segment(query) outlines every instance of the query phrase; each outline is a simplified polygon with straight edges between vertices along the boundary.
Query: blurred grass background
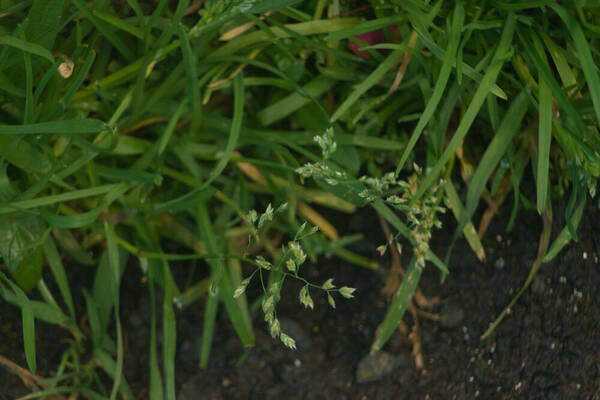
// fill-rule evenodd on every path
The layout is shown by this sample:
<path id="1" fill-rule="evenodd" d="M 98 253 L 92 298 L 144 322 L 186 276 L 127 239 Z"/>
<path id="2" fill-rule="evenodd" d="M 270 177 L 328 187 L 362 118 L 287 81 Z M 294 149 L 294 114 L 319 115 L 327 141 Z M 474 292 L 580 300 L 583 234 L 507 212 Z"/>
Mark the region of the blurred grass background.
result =
<path id="1" fill-rule="evenodd" d="M 513 229 L 520 212 L 539 212 L 543 222 L 537 258 L 518 296 L 527 288 L 538 268 L 575 238 L 585 203 L 595 196 L 600 167 L 600 81 L 597 50 L 600 33 L 600 2 L 588 1 L 558 3 L 553 1 L 345 1 L 341 0 L 167 1 L 0 0 L 0 297 L 21 308 L 26 359 L 31 372 L 36 372 L 35 319 L 67 328 L 74 340 L 56 373 L 35 396 L 76 391 L 91 398 L 133 397 L 122 373 L 124 355 L 119 310 L 119 289 L 124 268 L 142 268 L 152 297 L 162 296 L 162 322 L 152 317 L 149 375 L 151 399 L 175 399 L 175 307 L 185 307 L 202 299 L 205 310 L 200 366 L 207 366 L 218 304 L 222 303 L 242 343 L 249 348 L 254 344 L 252 299 L 232 297 L 249 267 L 245 254 L 264 254 L 278 260 L 282 239 L 263 233 L 261 240 L 247 248 L 249 210 L 287 203 L 289 208 L 266 229 L 291 238 L 305 220 L 321 230 L 302 242 L 312 262 L 324 253 L 333 253 L 359 268 L 380 268 L 379 264 L 345 248 L 361 238 L 338 232 L 327 216 L 327 208 L 349 214 L 370 205 L 396 230 L 391 240 L 421 248 L 410 263 L 370 351 L 377 352 L 396 329 L 417 287 L 420 274 L 419 253 L 439 268 L 443 276 L 451 271 L 451 243 L 447 254 L 433 255 L 421 234 L 413 212 L 426 204 L 447 206 L 457 220 L 455 240 L 463 235 L 481 260 L 486 256 L 480 239 L 504 202 L 512 214 L 507 230 Z M 343 182 L 301 178 L 295 170 L 306 164 L 323 162 L 313 137 L 330 129 L 337 148 L 325 164 L 344 175 Z M 95 269 L 94 285 L 83 292 L 91 336 L 80 331 L 68 270 L 87 266 Z M 181 287 L 174 282 L 170 262 L 190 259 L 190 268 L 203 269 L 205 278 Z M 552 206 L 563 197 L 567 204 L 563 231 L 552 232 Z M 407 204 L 397 205 L 389 197 L 399 193 L 403 182 L 412 185 Z M 104 387 L 93 371 L 98 366 L 113 378 L 112 387 Z M 90 339 L 93 363 L 78 364 Z M 57 289 L 53 292 L 42 277 L 42 269 L 49 269 Z M 412 182 L 414 162 L 424 169 Z M 377 186 L 391 171 L 393 184 Z M 175 244 L 181 251 L 174 255 L 164 250 Z M 483 336 L 487 336 L 506 314 L 506 310 Z M 159 329 L 163 337 L 160 352 L 156 339 Z"/>

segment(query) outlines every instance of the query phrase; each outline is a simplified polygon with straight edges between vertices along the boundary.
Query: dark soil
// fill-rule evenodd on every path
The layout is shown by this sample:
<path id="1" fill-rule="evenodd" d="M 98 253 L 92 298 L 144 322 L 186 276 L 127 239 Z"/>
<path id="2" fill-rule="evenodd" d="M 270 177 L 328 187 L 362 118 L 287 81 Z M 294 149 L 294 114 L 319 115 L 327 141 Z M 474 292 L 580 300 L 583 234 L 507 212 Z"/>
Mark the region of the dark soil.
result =
<path id="1" fill-rule="evenodd" d="M 600 236 L 596 230 L 600 222 L 600 211 L 589 207 L 579 229 L 579 242 L 567 246 L 552 262 L 543 266 L 533 284 L 490 338 L 482 342 L 479 337 L 502 310 L 522 285 L 536 256 L 542 220 L 535 215 L 522 213 L 515 230 L 507 235 L 504 230 L 507 216 L 500 215 L 493 222 L 485 241 L 487 261 L 481 264 L 464 241 L 456 245 L 450 265 L 451 274 L 442 285 L 436 268 L 429 264 L 419 284 L 425 295 L 439 297 L 442 304 L 432 311 L 441 315 L 443 322 L 419 318 L 425 367 L 417 371 L 412 354 L 412 343 L 404 333 L 396 332 L 385 347 L 386 359 L 392 371 L 369 383 L 357 383 L 358 364 L 367 355 L 377 327 L 382 320 L 389 302 L 380 292 L 385 280 L 385 270 L 374 272 L 323 257 L 318 266 L 307 267 L 302 271 L 309 280 L 317 282 L 333 277 L 336 283 L 357 287 L 356 298 L 348 300 L 337 298 L 337 310 L 331 309 L 323 298 L 314 291 L 315 311 L 305 311 L 296 298 L 299 288 L 289 283 L 278 309 L 283 329 L 297 340 L 299 349 L 292 352 L 268 335 L 259 312 L 255 316 L 256 344 L 241 367 L 234 367 L 244 351 L 223 311 L 218 319 L 209 369 L 199 370 L 198 360 L 203 304 L 197 303 L 178 313 L 177 391 L 179 399 L 546 399 L 600 399 L 600 297 L 596 294 L 600 281 Z M 123 290 L 122 307 L 127 348 L 125 374 L 137 398 L 147 399 L 149 302 L 138 268 L 129 268 L 124 279 L 133 286 Z M 387 268 L 389 254 L 379 258 L 374 249 L 384 242 L 375 214 L 366 212 L 339 221 L 339 230 L 347 234 L 362 232 L 369 238 L 352 249 L 379 260 Z M 0 304 L 0 354 L 25 367 L 20 334 L 20 312 L 6 304 Z M 38 322 L 38 363 L 41 375 L 48 377 L 57 366 L 66 344 L 57 340 L 56 329 Z M 13 374 L 0 367 L 0 399 L 12 399 L 28 392 Z M 452 234 L 450 230 L 438 232 L 432 245 L 435 253 L 444 255 Z M 559 211 L 555 211 L 554 237 L 565 222 Z M 404 320 L 410 328 L 414 322 L 408 313 Z"/>

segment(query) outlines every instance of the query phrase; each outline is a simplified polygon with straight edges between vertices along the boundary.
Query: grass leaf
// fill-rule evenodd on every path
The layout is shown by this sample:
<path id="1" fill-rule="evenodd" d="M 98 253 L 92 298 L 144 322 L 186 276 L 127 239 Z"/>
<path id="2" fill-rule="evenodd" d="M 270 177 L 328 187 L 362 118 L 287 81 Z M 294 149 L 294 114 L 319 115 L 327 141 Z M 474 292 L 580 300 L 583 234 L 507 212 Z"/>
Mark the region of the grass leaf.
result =
<path id="1" fill-rule="evenodd" d="M 0 271 L 0 279 L 7 283 L 16 294 L 16 304 L 21 308 L 22 318 L 23 339 L 27 364 L 32 374 L 36 374 L 36 354 L 35 331 L 34 315 L 31 303 L 27 296 L 20 287 L 15 284 Z M 0 293 L 4 293 L 4 291 L 0 289 Z"/>
<path id="2" fill-rule="evenodd" d="M 587 84 L 589 88 L 594 109 L 597 121 L 600 121 L 600 78 L 597 66 L 593 59 L 590 47 L 580 25 L 566 9 L 556 3 L 549 6 L 560 16 L 571 35 L 576 49 Z"/>
<path id="3" fill-rule="evenodd" d="M 460 199 L 452 182 L 448 180 L 444 183 L 444 188 L 446 195 L 446 201 L 449 207 L 452 211 L 458 223 L 460 216 L 464 213 L 464 209 Z M 485 259 L 485 254 L 483 246 L 471 221 L 469 221 L 465 226 L 462 232 L 466 239 L 469 245 L 475 253 L 478 259 L 483 262 Z"/>
<path id="4" fill-rule="evenodd" d="M 460 41 L 460 36 L 464 20 L 464 8 L 461 3 L 456 3 L 454 11 L 450 39 L 439 74 L 436 78 L 436 83 L 431 96 L 416 126 L 397 166 L 396 171 L 396 175 L 398 175 L 420 136 L 432 117 L 440 101 L 448 82 L 453 65 L 456 63 L 456 54 Z"/>
<path id="5" fill-rule="evenodd" d="M 96 119 L 74 119 L 68 120 L 52 121 L 20 125 L 0 125 L 0 135 L 22 135 L 45 134 L 54 134 L 58 133 L 63 134 L 74 134 L 97 133 L 107 128 L 105 123 Z"/>
<path id="6" fill-rule="evenodd" d="M 202 369 L 208 367 L 208 362 L 212 345 L 212 341 L 214 334 L 216 317 L 219 301 L 219 296 L 216 294 L 209 291 L 208 293 L 204 311 L 200 357 L 199 365 Z"/>
<path id="7" fill-rule="evenodd" d="M 387 56 L 384 61 L 380 63 L 378 67 L 356 88 L 352 92 L 336 110 L 330 119 L 331 124 L 334 122 L 347 112 L 350 107 L 368 90 L 376 84 L 403 56 L 405 52 L 402 48 L 394 51 Z"/>
<path id="8" fill-rule="evenodd" d="M 370 350 L 371 354 L 375 353 L 381 350 L 395 331 L 402 319 L 420 279 L 423 268 L 416 265 L 416 257 L 413 256 L 409 264 L 404 278 L 387 311 L 383 321 L 378 329 Z"/>
<path id="9" fill-rule="evenodd" d="M 211 172 L 209 178 L 204 182 L 203 187 L 208 186 L 212 181 L 218 177 L 225 168 L 230 159 L 241 132 L 244 113 L 245 98 L 244 93 L 243 78 L 242 73 L 239 73 L 234 80 L 234 104 L 233 121 L 232 119 L 230 134 L 225 148 L 215 167 Z"/>
<path id="10" fill-rule="evenodd" d="M 23 51 L 28 53 L 42 57 L 53 63 L 54 59 L 50 51 L 43 47 L 35 43 L 29 42 L 28 41 L 11 36 L 6 35 L 2 35 L 0 38 L 0 45 L 4 45 L 12 47 Z"/>
<path id="11" fill-rule="evenodd" d="M 469 188 L 467 194 L 467 199 L 464 213 L 461 217 L 459 227 L 461 231 L 472 216 L 478 204 L 486 183 L 504 154 L 509 144 L 518 131 L 526 112 L 529 100 L 525 92 L 521 92 L 512 102 L 502 122 L 480 161 L 478 166 L 469 183 Z"/>
<path id="12" fill-rule="evenodd" d="M 72 297 L 69 284 L 66 273 L 55 244 L 52 238 L 49 235 L 44 242 L 43 248 L 46 259 L 51 270 L 60 292 L 69 312 L 70 318 L 75 319 L 75 311 Z"/>
<path id="13" fill-rule="evenodd" d="M 508 16 L 499 42 L 494 55 L 492 63 L 485 74 L 466 111 L 461 120 L 457 129 L 437 163 L 431 168 L 413 198 L 413 200 L 419 199 L 434 183 L 438 178 L 441 171 L 452 156 L 465 137 L 485 100 L 491 86 L 495 81 L 507 57 L 514 32 L 516 24 L 516 17 L 512 14 Z"/>

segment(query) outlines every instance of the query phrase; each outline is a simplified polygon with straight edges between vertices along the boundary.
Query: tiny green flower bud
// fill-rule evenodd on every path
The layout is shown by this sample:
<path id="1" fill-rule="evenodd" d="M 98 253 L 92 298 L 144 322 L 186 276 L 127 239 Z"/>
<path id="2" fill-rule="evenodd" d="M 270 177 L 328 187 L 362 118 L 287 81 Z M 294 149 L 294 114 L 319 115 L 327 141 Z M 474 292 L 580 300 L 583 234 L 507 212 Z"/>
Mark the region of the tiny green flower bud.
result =
<path id="1" fill-rule="evenodd" d="M 279 281 L 274 281 L 269 289 L 269 292 L 272 294 L 276 294 L 280 292 L 281 286 L 281 285 Z"/>
<path id="2" fill-rule="evenodd" d="M 333 282 L 333 279 L 331 278 L 325 281 L 321 287 L 322 289 L 326 290 L 335 288 L 335 287 L 332 282 Z"/>
<path id="3" fill-rule="evenodd" d="M 265 211 L 261 216 L 258 223 L 258 229 L 260 229 L 267 221 L 271 221 L 273 218 L 273 213 L 274 211 L 271 205 L 271 203 L 269 203 L 266 210 Z"/>
<path id="4" fill-rule="evenodd" d="M 274 318 L 274 313 L 272 310 L 271 312 L 265 313 L 264 320 L 269 324 L 271 324 L 273 322 Z"/>
<path id="5" fill-rule="evenodd" d="M 247 216 L 248 223 L 252 225 L 257 221 L 258 217 L 257 211 L 253 209 L 251 210 L 250 210 Z"/>
<path id="6" fill-rule="evenodd" d="M 246 289 L 246 285 L 239 285 L 241 286 L 237 287 L 235 291 L 233 296 L 234 298 L 238 298 L 244 293 Z"/>
<path id="7" fill-rule="evenodd" d="M 295 262 L 291 258 L 286 261 L 286 265 L 287 269 L 291 272 L 295 272 L 297 268 Z"/>
<path id="8" fill-rule="evenodd" d="M 296 238 L 298 238 L 303 232 L 306 227 L 307 223 L 305 221 L 299 228 L 295 235 Z"/>
<path id="9" fill-rule="evenodd" d="M 303 250 L 299 243 L 295 241 L 291 242 L 289 242 L 289 246 L 292 253 L 294 257 L 295 261 L 298 266 L 303 264 L 306 259 L 306 255 Z"/>
<path id="10" fill-rule="evenodd" d="M 295 350 L 296 348 L 296 343 L 294 339 L 290 337 L 286 334 L 282 332 L 280 335 L 280 339 L 284 345 L 291 349 Z"/>
<path id="11" fill-rule="evenodd" d="M 308 286 L 304 286 L 301 290 L 299 294 L 299 298 L 302 305 L 303 304 L 306 308 L 310 308 L 313 309 L 314 307 L 314 303 L 310 295 L 308 290 Z"/>
<path id="12" fill-rule="evenodd" d="M 274 298 L 273 296 L 269 296 L 263 301 L 262 306 L 263 311 L 265 314 L 272 313 L 274 309 Z"/>
<path id="13" fill-rule="evenodd" d="M 348 298 L 352 298 L 354 297 L 353 294 L 356 289 L 350 287 L 344 286 L 339 289 L 339 292 L 343 297 Z"/>
<path id="14" fill-rule="evenodd" d="M 278 319 L 274 319 L 270 324 L 270 333 L 273 338 L 276 338 L 280 333 L 280 323 Z"/>
<path id="15" fill-rule="evenodd" d="M 295 172 L 301 176 L 303 178 L 307 178 L 311 177 L 314 173 L 314 169 L 313 169 L 311 164 L 305 164 L 304 166 L 297 168 L 296 168 Z"/>
<path id="16" fill-rule="evenodd" d="M 271 264 L 271 263 L 266 260 L 261 256 L 257 256 L 255 260 L 258 265 L 262 268 L 267 269 L 265 270 L 270 270 L 272 265 Z"/>
<path id="17" fill-rule="evenodd" d="M 327 297 L 328 297 L 328 301 L 331 307 L 335 309 L 336 307 L 335 301 L 334 300 L 332 296 L 328 292 Z"/>

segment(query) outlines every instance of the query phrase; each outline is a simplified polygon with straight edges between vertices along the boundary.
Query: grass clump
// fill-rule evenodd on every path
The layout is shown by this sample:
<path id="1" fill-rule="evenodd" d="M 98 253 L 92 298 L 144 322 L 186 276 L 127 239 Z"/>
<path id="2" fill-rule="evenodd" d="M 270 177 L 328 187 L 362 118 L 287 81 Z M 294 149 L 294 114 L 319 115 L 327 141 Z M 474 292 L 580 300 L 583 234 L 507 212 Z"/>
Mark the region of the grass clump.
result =
<path id="1" fill-rule="evenodd" d="M 26 360 L 31 371 L 36 372 L 35 319 L 65 327 L 74 339 L 55 375 L 37 396 L 75 391 L 89 397 L 133 397 L 122 371 L 124 359 L 119 296 L 125 268 L 142 268 L 151 298 L 162 295 L 162 325 L 152 304 L 150 368 L 150 398 L 175 398 L 175 309 L 202 299 L 205 307 L 200 366 L 208 365 L 218 305 L 222 303 L 243 346 L 254 346 L 253 311 L 247 300 L 259 301 L 271 334 L 293 349 L 294 339 L 281 332 L 275 310 L 286 276 L 304 282 L 299 301 L 312 309 L 311 288 L 323 290 L 335 308 L 334 292 L 352 298 L 352 287 L 334 288 L 331 278 L 320 286 L 306 281 L 297 273 L 304 260 L 317 261 L 320 254 L 332 253 L 359 267 L 378 268 L 378 264 L 345 248 L 357 238 L 341 234 L 314 205 L 348 213 L 370 205 L 397 231 L 387 245 L 402 243 L 413 249 L 411 261 L 373 343 L 372 352 L 382 349 L 408 308 L 427 261 L 448 275 L 452 243 L 446 255 L 434 255 L 428 244 L 441 212 L 450 208 L 457 221 L 455 240 L 463 235 L 481 260 L 486 256 L 480 240 L 501 204 L 512 197 L 510 231 L 521 208 L 540 214 L 543 222 L 538 256 L 515 302 L 543 263 L 550 261 L 576 234 L 586 201 L 595 197 L 600 167 L 600 76 L 598 72 L 598 7 L 582 3 L 492 1 L 482 5 L 477 2 L 375 1 L 365 3 L 337 1 L 127 1 L 1 0 L 0 9 L 0 297 L 21 309 Z M 69 271 L 82 265 L 95 269 L 94 285 L 83 291 L 85 310 L 76 308 Z M 199 280 L 180 287 L 173 276 L 173 263 L 182 259 L 201 272 Z M 563 197 L 567 202 L 564 230 L 552 237 L 552 204 Z M 245 287 L 258 275 L 264 292 L 259 299 L 246 299 Z M 91 333 L 85 335 L 76 322 L 86 312 Z M 105 387 L 98 370 L 112 377 L 111 387 Z M 478 208 L 483 209 L 478 225 L 473 219 Z M 175 254 L 164 251 L 174 245 L 182 251 Z M 86 353 L 85 341 L 92 342 L 91 355 Z M 156 337 L 162 329 L 160 354 Z M 489 335 L 506 310 L 483 336 Z M 274 210 L 270 204 L 288 204 Z M 282 232 L 275 240 L 270 231 Z"/>

